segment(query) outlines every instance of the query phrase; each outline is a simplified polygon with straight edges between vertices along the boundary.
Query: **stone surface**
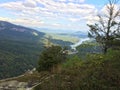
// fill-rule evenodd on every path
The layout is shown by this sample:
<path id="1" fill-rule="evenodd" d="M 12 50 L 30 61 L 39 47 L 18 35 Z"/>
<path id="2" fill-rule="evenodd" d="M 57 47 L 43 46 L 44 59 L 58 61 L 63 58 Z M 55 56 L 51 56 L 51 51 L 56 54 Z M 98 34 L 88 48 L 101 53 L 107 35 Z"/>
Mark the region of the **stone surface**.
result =
<path id="1" fill-rule="evenodd" d="M 8 81 L 7 83 L 7 81 L 0 83 L 0 90 L 27 90 L 28 86 L 28 83 L 23 82 L 19 82 L 14 80 L 12 81 Z"/>

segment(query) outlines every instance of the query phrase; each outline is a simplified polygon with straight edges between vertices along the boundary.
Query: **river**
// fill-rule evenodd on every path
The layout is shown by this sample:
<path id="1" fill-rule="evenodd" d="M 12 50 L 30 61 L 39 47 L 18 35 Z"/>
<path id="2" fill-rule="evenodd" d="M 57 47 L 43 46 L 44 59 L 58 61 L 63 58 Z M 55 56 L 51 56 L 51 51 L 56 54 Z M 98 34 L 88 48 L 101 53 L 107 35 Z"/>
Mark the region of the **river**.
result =
<path id="1" fill-rule="evenodd" d="M 72 45 L 69 46 L 74 50 L 76 50 L 76 47 L 80 45 L 85 41 L 87 41 L 91 39 L 89 38 L 80 38 L 80 40 L 76 43 Z"/>

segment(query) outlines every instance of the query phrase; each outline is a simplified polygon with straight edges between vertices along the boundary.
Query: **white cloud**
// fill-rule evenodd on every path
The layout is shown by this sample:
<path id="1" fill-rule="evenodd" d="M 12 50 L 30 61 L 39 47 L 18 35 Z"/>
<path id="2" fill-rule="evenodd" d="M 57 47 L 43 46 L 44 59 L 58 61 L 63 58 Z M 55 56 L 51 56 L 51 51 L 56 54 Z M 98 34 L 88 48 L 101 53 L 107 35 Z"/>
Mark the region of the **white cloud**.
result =
<path id="1" fill-rule="evenodd" d="M 40 14 L 45 13 L 43 14 L 47 13 L 46 14 L 50 13 L 51 15 L 53 12 L 54 16 L 55 14 L 60 15 L 64 15 L 64 14 L 69 16 L 69 15 L 73 16 L 71 15 L 81 15 L 79 16 L 88 14 L 93 13 L 94 13 L 95 7 L 92 5 L 84 4 L 80 4 L 68 3 L 68 4 L 61 2 L 56 2 L 52 0 L 33 0 L 35 1 L 31 0 L 27 0 L 23 2 L 12 2 L 1 4 L 0 7 L 1 7 L 12 10 L 21 11 L 24 13 L 25 12 L 30 12 L 27 14 L 34 13 L 42 13 Z M 44 5 L 44 9 L 43 7 L 38 7 L 36 3 L 43 5 Z"/>
<path id="2" fill-rule="evenodd" d="M 12 22 L 16 22 L 22 25 L 23 24 L 29 26 L 33 25 L 32 26 L 34 27 L 39 25 L 39 26 L 45 23 L 42 21 L 30 19 L 19 18 L 21 19 L 17 19 Z"/>
<path id="3" fill-rule="evenodd" d="M 104 21 L 106 23 L 107 23 L 110 16 L 109 10 L 111 10 L 107 7 L 109 7 L 109 5 L 105 5 L 101 10 L 98 11 L 100 12 L 96 11 L 96 14 L 92 14 L 88 16 L 84 17 L 87 21 L 87 24 L 94 24 L 94 23 L 99 21 L 101 19 L 96 15 L 100 15 Z M 113 15 L 114 17 L 116 13 L 120 8 L 120 6 L 118 5 L 114 5 Z M 120 22 L 120 18 L 119 20 L 120 16 L 118 16 L 118 18 L 117 16 L 115 20 L 118 22 Z M 119 13 L 120 13 L 120 12 L 119 11 Z"/>
<path id="4" fill-rule="evenodd" d="M 8 21 L 16 24 L 16 23 L 20 25 L 23 25 L 31 27 L 32 25 L 34 27 L 41 26 L 45 23 L 42 21 L 30 19 L 18 18 L 20 19 L 13 19 L 2 17 L 0 17 L 0 20 L 4 21 Z"/>
<path id="5" fill-rule="evenodd" d="M 70 1 L 67 3 L 64 2 L 69 1 L 67 0 L 60 0 L 57 2 L 56 2 L 53 0 L 23 0 L 25 1 L 20 0 L 22 1 L 10 2 L 0 4 L 0 7 L 3 8 L 10 10 L 15 15 L 20 19 L 13 20 L 12 22 L 20 24 L 29 25 L 39 27 L 42 25 L 60 27 L 58 28 L 62 27 L 67 28 L 65 27 L 67 26 L 65 25 L 58 24 L 58 23 L 63 21 L 67 19 L 68 21 L 75 22 L 79 22 L 80 24 L 80 20 L 83 19 L 88 20 L 88 18 L 92 18 L 89 16 L 94 15 L 95 15 L 97 11 L 94 5 L 84 4 L 83 2 L 86 0 L 69 0 Z M 49 21 L 53 22 L 51 21 L 57 22 L 55 23 L 56 24 L 52 23 L 49 25 L 48 25 L 47 21 Z M 76 26 L 73 27 L 72 25 L 68 26 L 67 27 L 70 28 L 75 28 Z M 41 19 L 43 19 L 46 21 L 41 21 Z M 73 3 L 75 2 L 80 2 L 78 3 Z"/>
<path id="6" fill-rule="evenodd" d="M 55 26 L 60 26 L 60 24 L 56 23 L 52 24 Z"/>
<path id="7" fill-rule="evenodd" d="M 25 8 L 22 4 L 22 2 L 8 2 L 10 3 L 6 3 L 0 4 L 0 7 L 2 7 L 6 9 L 19 11 L 26 9 Z"/>
<path id="8" fill-rule="evenodd" d="M 66 0 L 58 0 L 61 2 L 66 2 Z"/>
<path id="9" fill-rule="evenodd" d="M 77 0 L 80 2 L 84 2 L 86 0 Z"/>
<path id="10" fill-rule="evenodd" d="M 69 21 L 74 22 L 80 21 L 80 18 L 69 18 Z"/>
<path id="11" fill-rule="evenodd" d="M 25 0 L 27 1 L 23 2 L 23 5 L 26 7 L 36 7 L 37 5 L 37 3 L 33 0 Z"/>
<path id="12" fill-rule="evenodd" d="M 69 0 L 67 1 L 72 2 L 82 3 L 86 0 Z"/>

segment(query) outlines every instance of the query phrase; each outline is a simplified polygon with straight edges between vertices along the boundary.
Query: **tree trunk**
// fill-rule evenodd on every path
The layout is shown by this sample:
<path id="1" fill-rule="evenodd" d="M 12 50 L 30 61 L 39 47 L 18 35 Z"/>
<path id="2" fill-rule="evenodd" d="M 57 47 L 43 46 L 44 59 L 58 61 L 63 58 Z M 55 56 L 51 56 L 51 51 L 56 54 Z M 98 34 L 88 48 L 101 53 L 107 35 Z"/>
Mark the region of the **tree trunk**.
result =
<path id="1" fill-rule="evenodd" d="M 106 54 L 108 49 L 106 45 L 105 46 L 103 52 L 105 54 Z"/>

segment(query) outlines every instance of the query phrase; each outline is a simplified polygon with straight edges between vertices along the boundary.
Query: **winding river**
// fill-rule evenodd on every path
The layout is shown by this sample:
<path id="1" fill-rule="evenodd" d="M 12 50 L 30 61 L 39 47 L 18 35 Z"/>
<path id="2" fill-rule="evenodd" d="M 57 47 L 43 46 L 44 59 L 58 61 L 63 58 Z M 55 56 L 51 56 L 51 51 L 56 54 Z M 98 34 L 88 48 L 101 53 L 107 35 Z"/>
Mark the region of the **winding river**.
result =
<path id="1" fill-rule="evenodd" d="M 81 38 L 78 42 L 72 45 L 69 46 L 74 50 L 76 50 L 76 47 L 80 45 L 85 41 L 90 40 L 90 38 Z"/>

